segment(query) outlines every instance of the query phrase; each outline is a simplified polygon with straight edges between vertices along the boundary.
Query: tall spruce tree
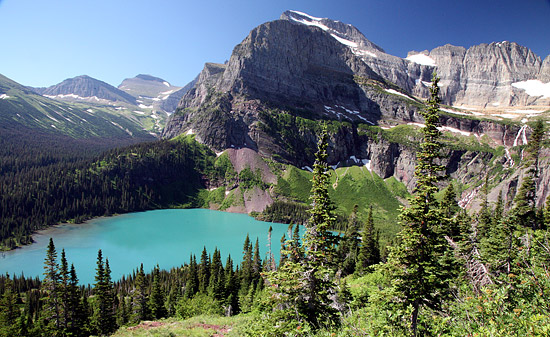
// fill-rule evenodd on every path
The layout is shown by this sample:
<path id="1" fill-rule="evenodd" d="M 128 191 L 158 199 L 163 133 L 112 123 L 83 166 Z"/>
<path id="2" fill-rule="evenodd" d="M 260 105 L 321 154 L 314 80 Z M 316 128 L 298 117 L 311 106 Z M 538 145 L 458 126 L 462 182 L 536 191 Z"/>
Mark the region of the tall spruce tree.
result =
<path id="1" fill-rule="evenodd" d="M 148 319 L 150 311 L 149 312 L 145 275 L 143 267 L 143 264 L 141 264 L 139 269 L 136 274 L 135 283 L 131 298 L 132 298 L 131 307 L 131 321 L 135 323 L 139 323 L 140 321 Z"/>
<path id="2" fill-rule="evenodd" d="M 53 336 L 57 336 L 61 334 L 61 310 L 60 287 L 60 277 L 59 266 L 57 260 L 57 252 L 52 238 L 50 238 L 46 254 L 46 258 L 44 264 L 44 278 L 42 282 L 41 288 L 44 298 L 44 305 L 41 314 L 41 325 L 45 334 Z"/>
<path id="3" fill-rule="evenodd" d="M 107 258 L 104 263 L 103 260 L 102 252 L 100 249 L 98 252 L 94 291 L 96 295 L 94 318 L 94 326 L 97 332 L 102 335 L 108 335 L 112 333 L 117 329 L 114 302 L 114 291 L 111 279 L 111 272 Z"/>
<path id="4" fill-rule="evenodd" d="M 393 275 L 393 287 L 397 298 L 393 303 L 404 311 L 412 307 L 407 328 L 412 336 L 418 336 L 418 319 L 422 305 L 437 308 L 441 300 L 441 293 L 445 291 L 446 283 L 439 271 L 439 256 L 442 239 L 436 235 L 442 224 L 443 216 L 436 198 L 436 194 L 439 190 L 437 183 L 441 178 L 444 167 L 439 164 L 441 147 L 439 125 L 439 79 L 434 72 L 430 89 L 430 96 L 425 110 L 421 112 L 426 126 L 422 128 L 423 140 L 417 153 L 417 163 L 415 168 L 416 186 L 408 207 L 403 209 L 400 217 L 403 228 L 399 235 L 400 243 L 391 250 L 388 259 L 388 265 Z"/>
<path id="5" fill-rule="evenodd" d="M 4 287 L 4 294 L 0 298 L 0 337 L 10 337 L 19 335 L 19 328 L 17 322 L 20 316 L 19 310 L 17 306 L 17 296 L 16 292 L 14 288 L 13 282 L 8 274 L 6 274 L 5 282 Z"/>
<path id="6" fill-rule="evenodd" d="M 357 273 L 361 275 L 367 272 L 371 266 L 380 262 L 380 251 L 377 238 L 374 227 L 373 213 L 372 206 L 369 209 L 367 220 L 362 231 L 361 239 L 361 243 L 357 260 L 356 269 Z"/>
<path id="7" fill-rule="evenodd" d="M 151 317 L 154 319 L 158 319 L 167 317 L 167 311 L 165 305 L 165 297 L 163 289 L 161 287 L 161 283 L 159 266 L 157 265 L 153 271 L 153 280 L 151 290 L 151 294 L 149 298 L 149 307 L 151 311 Z"/>

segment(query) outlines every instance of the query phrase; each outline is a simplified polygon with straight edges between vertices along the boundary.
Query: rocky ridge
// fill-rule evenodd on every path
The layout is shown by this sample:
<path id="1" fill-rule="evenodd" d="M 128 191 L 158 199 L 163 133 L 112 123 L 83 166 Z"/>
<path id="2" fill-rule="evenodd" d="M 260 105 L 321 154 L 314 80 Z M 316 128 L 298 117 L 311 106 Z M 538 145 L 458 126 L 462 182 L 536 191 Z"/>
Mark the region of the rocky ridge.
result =
<path id="1" fill-rule="evenodd" d="M 424 122 L 419 114 L 434 68 L 440 73 L 444 99 L 449 105 L 472 104 L 482 101 L 484 105 L 496 103 L 504 105 L 545 103 L 543 99 L 529 96 L 523 90 L 512 85 L 532 78 L 544 80 L 548 65 L 526 48 L 510 43 L 483 45 L 468 49 L 446 45 L 429 52 L 411 53 L 407 60 L 390 55 L 368 40 L 352 26 L 327 19 L 315 18 L 303 13 L 288 10 L 278 20 L 259 25 L 235 48 L 227 64 L 206 64 L 194 87 L 185 94 L 163 132 L 163 137 L 169 138 L 182 134 L 194 134 L 197 140 L 220 152 L 226 149 L 250 148 L 263 156 L 306 168 L 312 164 L 319 120 L 328 120 L 331 134 L 329 161 L 333 166 L 364 165 L 383 178 L 395 177 L 412 188 L 417 138 L 413 135 Z M 526 124 L 480 118 L 467 110 L 443 108 L 442 129 L 448 138 L 452 149 L 446 156 L 449 175 L 468 184 L 480 180 L 480 173 L 495 162 L 495 148 L 503 145 L 506 149 L 498 165 L 508 169 L 514 166 L 513 148 L 526 143 L 530 130 Z M 481 54 L 487 56 L 479 65 L 469 64 L 479 59 Z"/>

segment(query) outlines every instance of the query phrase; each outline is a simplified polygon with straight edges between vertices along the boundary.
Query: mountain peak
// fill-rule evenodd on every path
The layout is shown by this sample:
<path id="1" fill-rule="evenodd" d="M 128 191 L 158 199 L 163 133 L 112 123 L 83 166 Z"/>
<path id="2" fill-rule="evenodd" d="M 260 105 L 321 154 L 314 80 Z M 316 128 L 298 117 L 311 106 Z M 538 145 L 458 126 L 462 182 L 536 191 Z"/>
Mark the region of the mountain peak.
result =
<path id="1" fill-rule="evenodd" d="M 166 82 L 165 80 L 157 77 L 151 76 L 153 75 L 143 74 L 138 74 L 138 75 L 134 77 L 140 79 L 147 81 L 151 81 L 163 83 Z"/>
<path id="2" fill-rule="evenodd" d="M 303 12 L 292 10 L 287 10 L 281 14 L 280 20 L 287 20 L 296 24 L 302 24 L 307 26 L 311 26 L 319 28 L 328 33 L 335 39 L 349 47 L 363 49 L 363 50 L 385 52 L 382 48 L 370 41 L 355 27 L 353 25 L 326 18 L 321 18 L 315 17 Z"/>

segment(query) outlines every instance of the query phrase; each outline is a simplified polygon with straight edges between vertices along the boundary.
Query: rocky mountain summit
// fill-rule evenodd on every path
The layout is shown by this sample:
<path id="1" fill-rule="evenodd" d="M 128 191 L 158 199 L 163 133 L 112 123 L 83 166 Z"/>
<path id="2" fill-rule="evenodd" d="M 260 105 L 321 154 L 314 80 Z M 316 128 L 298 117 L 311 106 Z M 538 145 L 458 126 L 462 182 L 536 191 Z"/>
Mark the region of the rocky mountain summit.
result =
<path id="1" fill-rule="evenodd" d="M 194 84 L 194 82 L 189 83 L 184 87 L 173 86 L 168 82 L 160 78 L 149 75 L 140 74 L 136 76 L 137 77 L 124 79 L 117 89 L 122 90 L 136 98 L 139 107 L 152 109 L 156 113 L 160 113 L 171 114 L 175 111 L 180 100 L 183 96 Z"/>
<path id="2" fill-rule="evenodd" d="M 248 148 L 265 157 L 304 168 L 312 165 L 320 119 L 329 122 L 330 138 L 329 161 L 333 167 L 361 165 L 382 178 L 394 177 L 411 188 L 414 183 L 414 168 L 416 148 L 420 138 L 419 129 L 424 123 L 419 111 L 423 106 L 434 69 L 441 78 L 442 97 L 447 106 L 442 107 L 441 126 L 448 148 L 445 159 L 449 175 L 465 184 L 480 180 L 481 172 L 489 171 L 492 164 L 504 169 L 518 168 L 513 155 L 518 154 L 518 146 L 526 144 L 530 131 L 527 123 L 531 117 L 544 116 L 542 111 L 549 108 L 545 91 L 548 64 L 528 49 L 514 43 L 504 42 L 465 48 L 448 45 L 424 52 L 411 52 L 406 59 L 390 55 L 366 38 L 354 26 L 329 19 L 316 18 L 301 12 L 287 11 L 277 20 L 259 25 L 237 46 L 226 64 L 207 63 L 193 87 L 183 97 L 163 132 L 163 137 L 170 138 L 182 134 L 194 134 L 196 139 L 218 152 L 228 149 Z M 486 107 L 518 110 L 517 106 L 528 106 L 529 110 L 522 110 L 510 121 L 503 112 L 498 116 L 483 115 L 469 110 L 472 106 L 482 109 Z M 471 190 L 464 192 L 464 206 L 473 200 L 466 197 Z M 510 185 L 518 177 L 509 173 Z"/>
<path id="3" fill-rule="evenodd" d="M 86 75 L 82 75 L 73 78 L 67 79 L 58 84 L 45 88 L 36 88 L 35 91 L 46 97 L 61 100 L 100 103 L 118 102 L 135 105 L 137 104 L 135 98 L 127 93 L 118 89 L 111 85 L 102 81 L 93 78 Z"/>

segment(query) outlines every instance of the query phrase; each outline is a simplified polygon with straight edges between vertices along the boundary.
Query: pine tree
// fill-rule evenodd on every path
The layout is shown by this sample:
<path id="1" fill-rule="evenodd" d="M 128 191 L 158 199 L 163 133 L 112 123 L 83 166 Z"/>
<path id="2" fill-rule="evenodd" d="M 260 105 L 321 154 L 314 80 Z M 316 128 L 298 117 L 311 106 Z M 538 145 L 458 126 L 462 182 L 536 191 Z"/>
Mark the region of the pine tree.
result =
<path id="1" fill-rule="evenodd" d="M 159 267 L 158 264 L 153 271 L 153 281 L 152 285 L 151 294 L 149 298 L 149 307 L 151 311 L 151 315 L 153 319 L 158 319 L 167 317 L 167 311 L 165 305 L 165 298 L 164 293 L 161 287 L 161 284 Z"/>
<path id="2" fill-rule="evenodd" d="M 254 251 L 252 263 L 252 279 L 255 285 L 257 284 L 260 279 L 260 274 L 262 271 L 262 261 L 260 256 L 259 245 L 259 240 L 257 237 L 257 239 L 254 246 Z"/>
<path id="3" fill-rule="evenodd" d="M 64 333 L 67 331 L 70 317 L 70 313 L 69 292 L 69 286 L 70 276 L 67 259 L 66 258 L 65 250 L 62 249 L 60 261 L 60 284 L 59 291 L 60 289 L 61 314 L 61 318 L 60 327 Z"/>
<path id="4" fill-rule="evenodd" d="M 44 305 L 41 314 L 41 325 L 45 334 L 56 336 L 60 334 L 61 322 L 61 311 L 60 288 L 60 275 L 56 249 L 52 238 L 51 237 L 48 245 L 44 267 L 44 278 L 42 282 L 41 288 L 44 298 Z"/>
<path id="5" fill-rule="evenodd" d="M 318 150 L 315 155 L 315 161 L 313 168 L 312 186 L 310 199 L 313 207 L 309 210 L 310 218 L 307 222 L 303 245 L 305 249 L 304 273 L 306 316 L 308 321 L 315 327 L 319 327 L 323 325 L 332 323 L 337 324 L 336 311 L 330 306 L 331 302 L 329 296 L 336 293 L 336 285 L 333 280 L 337 263 L 335 251 L 337 237 L 329 229 L 335 228 L 336 220 L 334 213 L 335 207 L 329 196 L 329 184 L 330 174 L 327 161 L 328 155 L 328 135 L 326 125 L 323 125 L 323 129 L 318 141 Z"/>
<path id="6" fill-rule="evenodd" d="M 377 239 L 375 235 L 372 205 L 369 210 L 367 221 L 362 231 L 362 242 L 359 250 L 359 254 L 357 259 L 356 270 L 360 275 L 365 273 L 369 271 L 369 267 L 380 262 L 380 252 Z"/>
<path id="7" fill-rule="evenodd" d="M 201 254 L 200 263 L 198 267 L 198 276 L 199 288 L 199 292 L 206 293 L 208 286 L 208 285 L 210 278 L 210 258 L 208 254 L 205 245 Z"/>
<path id="8" fill-rule="evenodd" d="M 17 295 L 14 289 L 13 282 L 8 274 L 6 274 L 5 282 L 4 287 L 4 293 L 0 299 L 0 337 L 10 337 L 19 335 L 18 319 L 20 319 L 20 315 L 19 310 L 17 307 Z"/>
<path id="9" fill-rule="evenodd" d="M 402 309 L 412 308 L 408 328 L 412 336 L 418 336 L 418 317 L 422 306 L 426 305 L 430 307 L 437 308 L 442 298 L 441 293 L 445 291 L 446 283 L 439 273 L 439 250 L 444 247 L 441 243 L 442 238 L 437 237 L 436 233 L 442 225 L 443 216 L 435 196 L 438 191 L 437 183 L 441 178 L 441 173 L 445 168 L 438 163 L 442 146 L 439 140 L 441 134 L 438 129 L 439 123 L 439 79 L 434 72 L 427 108 L 421 112 L 425 122 L 425 126 L 422 131 L 424 137 L 417 155 L 417 163 L 415 168 L 416 186 L 408 207 L 403 209 L 400 217 L 403 229 L 399 234 L 400 243 L 392 249 L 388 258 L 388 266 L 393 274 L 393 287 L 398 300 L 394 303 Z"/>
<path id="10" fill-rule="evenodd" d="M 96 303 L 94 315 L 94 326 L 98 333 L 102 335 L 106 335 L 110 334 L 116 330 L 116 319 L 114 303 L 114 290 L 110 275 L 111 272 L 107 258 L 104 263 L 103 260 L 102 251 L 100 249 L 98 252 L 94 290 L 96 294 Z"/>
<path id="11" fill-rule="evenodd" d="M 359 223 L 357 216 L 358 205 L 355 205 L 352 212 L 349 217 L 345 232 L 343 237 L 338 245 L 337 254 L 341 263 L 342 276 L 348 275 L 354 273 L 359 253 Z"/>
<path id="12" fill-rule="evenodd" d="M 488 175 L 486 175 L 484 184 L 481 190 L 482 200 L 479 211 L 477 215 L 477 237 L 481 238 L 486 236 L 493 220 L 490 207 L 489 208 L 488 195 L 489 191 L 488 182 Z"/>
<path id="13" fill-rule="evenodd" d="M 141 264 L 139 269 L 136 274 L 135 285 L 132 293 L 131 314 L 131 321 L 135 323 L 139 323 L 140 321 L 148 319 L 149 315 L 148 300 L 146 292 L 145 275 L 143 268 L 143 264 Z"/>

